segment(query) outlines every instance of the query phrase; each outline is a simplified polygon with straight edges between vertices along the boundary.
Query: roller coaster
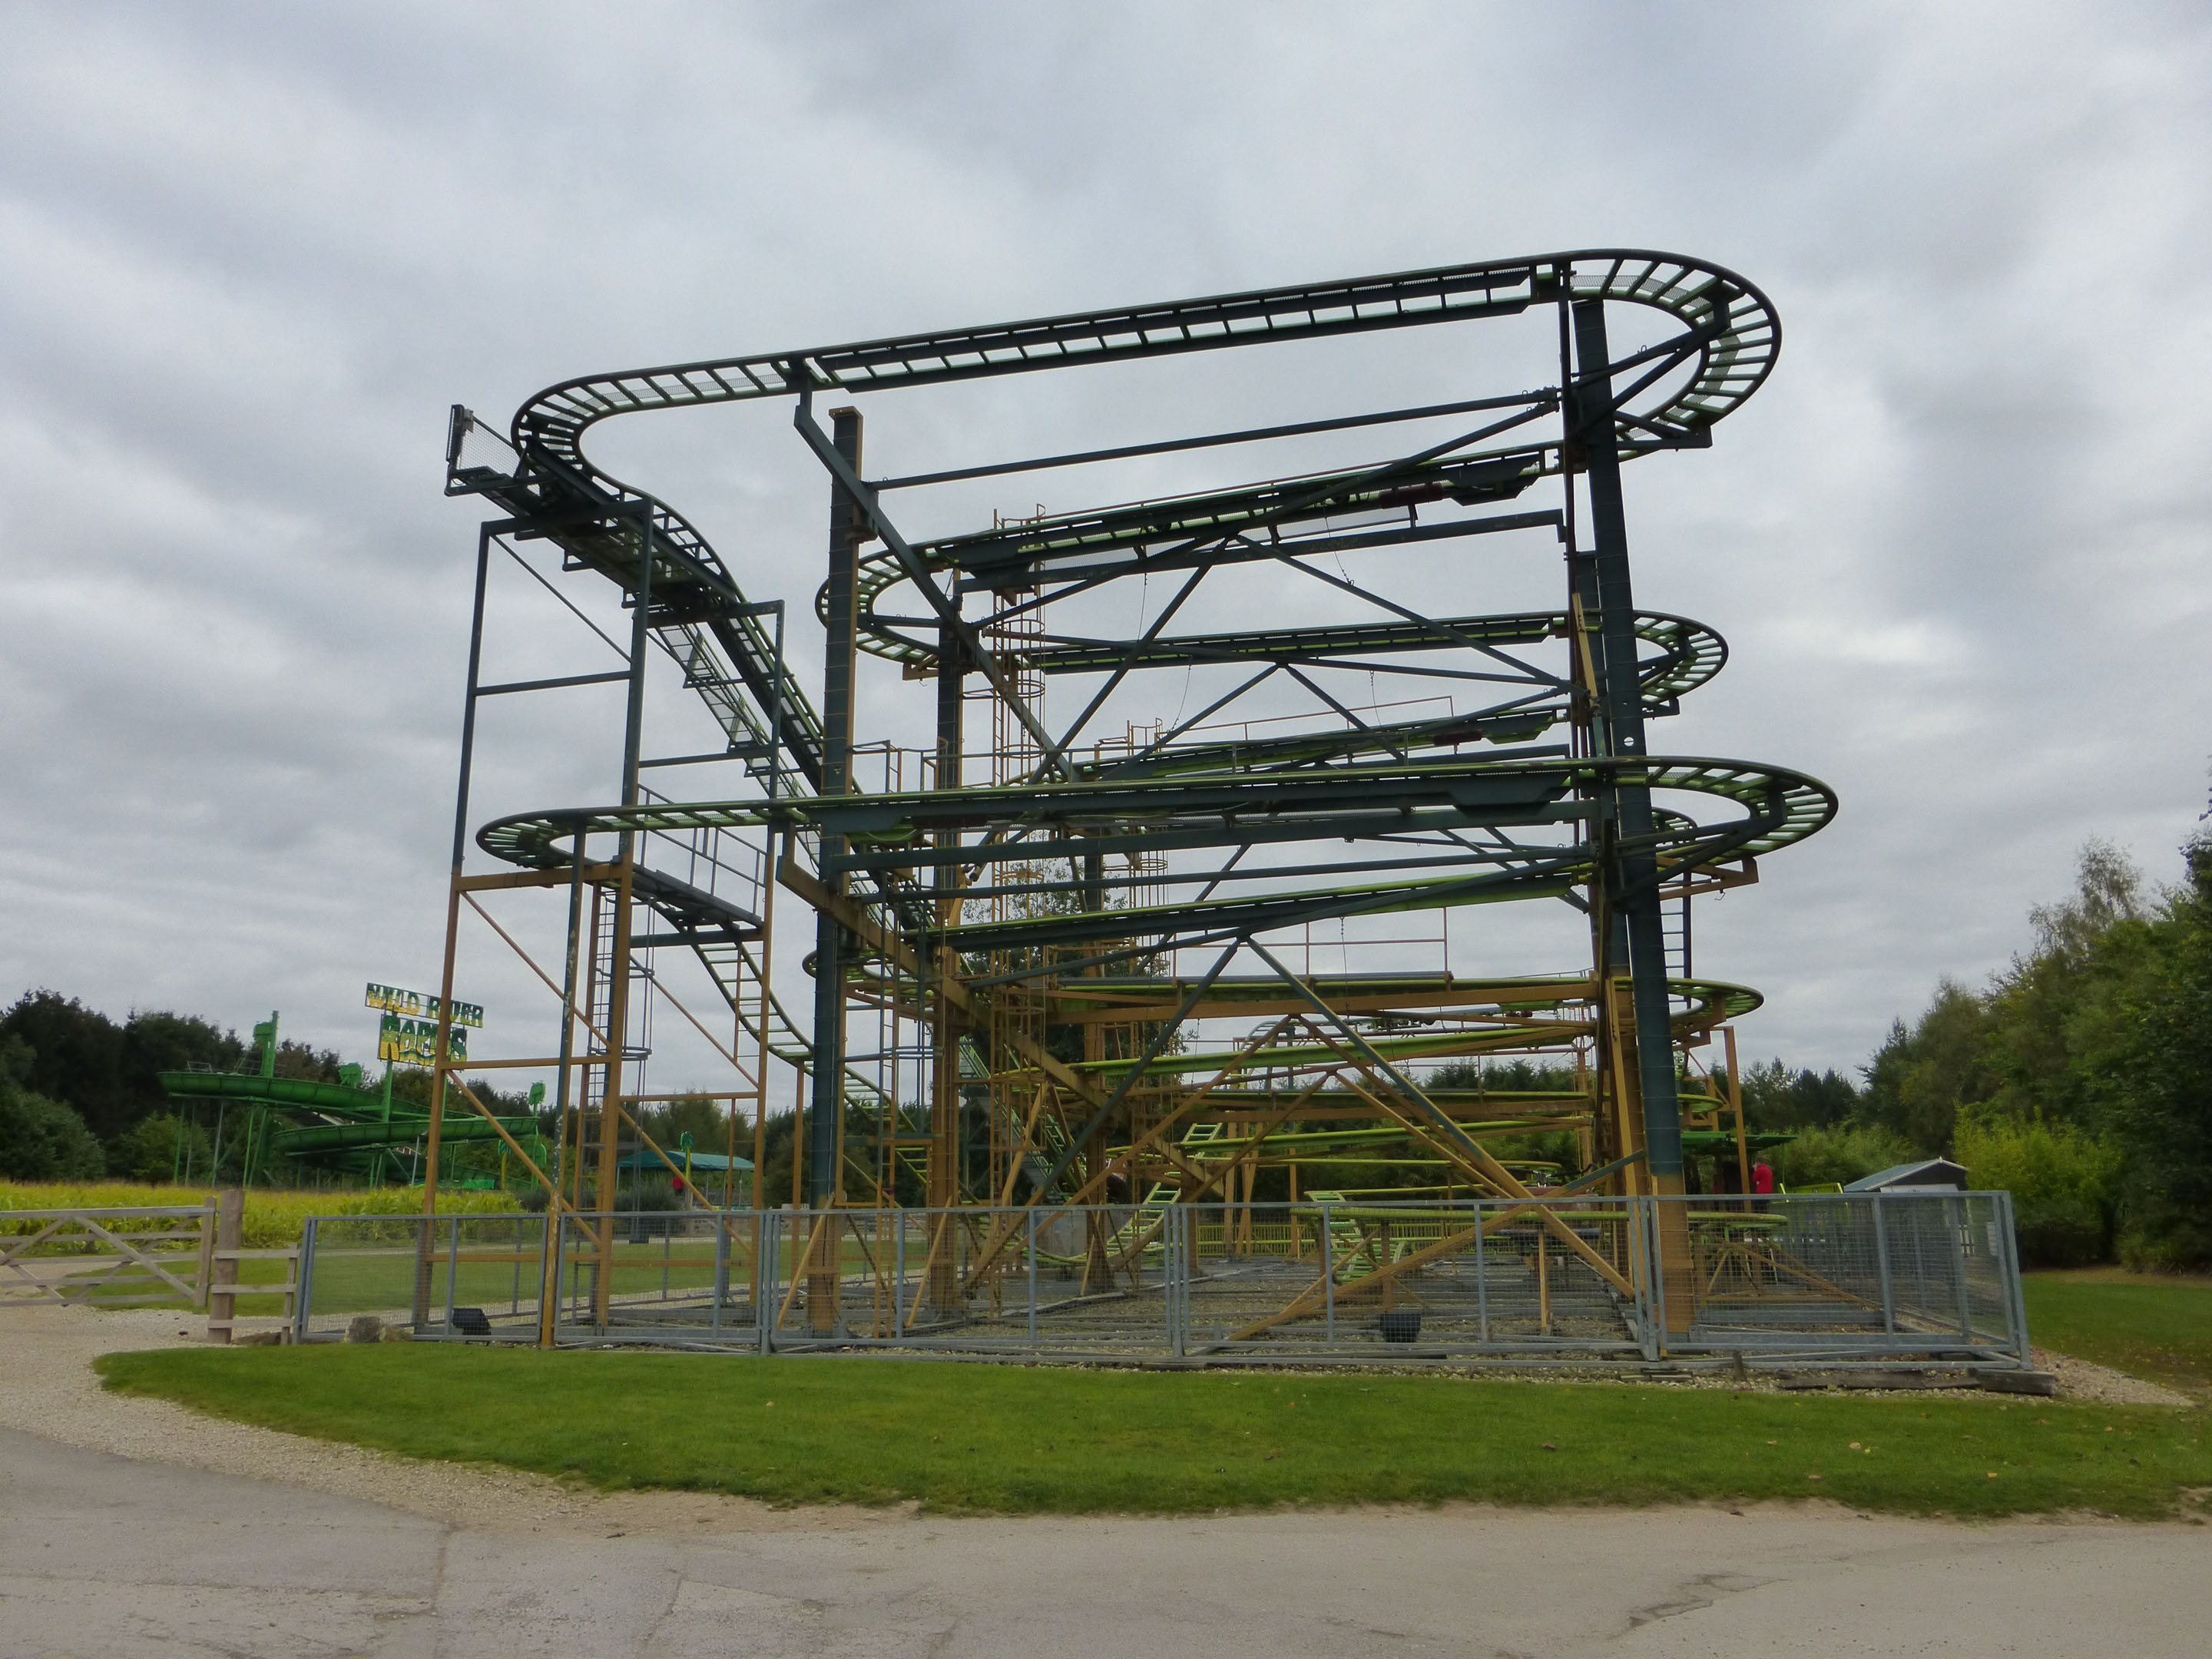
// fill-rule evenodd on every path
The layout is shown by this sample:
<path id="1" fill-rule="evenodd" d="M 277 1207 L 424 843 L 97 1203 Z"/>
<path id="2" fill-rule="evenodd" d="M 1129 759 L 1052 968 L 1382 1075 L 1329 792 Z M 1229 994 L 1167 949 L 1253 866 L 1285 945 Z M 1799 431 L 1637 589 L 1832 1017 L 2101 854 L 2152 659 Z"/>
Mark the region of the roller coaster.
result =
<path id="1" fill-rule="evenodd" d="M 1786 767 L 1656 750 L 1646 732 L 1722 669 L 1727 647 L 1705 623 L 1640 605 L 1632 587 L 1623 465 L 1700 447 L 1771 373 L 1781 337 L 1772 306 L 1735 272 L 1674 253 L 1593 249 L 592 375 L 538 392 L 502 432 L 455 406 L 445 488 L 492 507 L 480 529 L 446 940 L 446 1001 L 465 925 L 488 924 L 544 985 L 555 1040 L 498 1064 L 550 1072 L 559 1129 L 543 1163 L 495 1124 L 562 1214 L 608 1210 L 626 1157 L 655 1156 L 641 1106 L 705 1091 L 765 1171 L 768 1121 L 785 1099 L 796 1115 L 790 1199 L 799 1209 L 990 1212 L 957 1261 L 933 1254 L 917 1302 L 951 1319 L 1020 1246 L 1006 1215 L 1089 1211 L 1091 1236 L 1053 1247 L 1105 1273 L 1149 1247 L 1167 1209 L 1287 1195 L 1364 1160 L 1435 1172 L 1436 1192 L 1534 1202 L 1681 1194 L 1687 1157 L 1744 1158 L 1729 1023 L 1759 1006 L 1757 993 L 1695 973 L 1690 909 L 1830 822 L 1833 793 Z M 688 518 L 586 457 L 586 434 L 612 417 L 724 404 L 776 405 L 830 497 L 822 562 L 785 545 L 726 556 Z M 471 817 L 484 701 L 594 688 L 623 697 L 614 784 L 601 801 Z M 871 477 L 861 438 L 945 444 L 976 403 L 938 404 L 969 383 L 1008 381 L 994 409 L 1073 371 L 1108 377 L 1146 428 L 1109 445 Z M 596 633 L 617 666 L 492 683 L 483 672 L 495 585 L 519 572 Z M 681 1016 L 728 1064 L 726 1090 L 651 1091 L 649 1024 Z M 723 742 L 708 753 L 649 753 L 648 675 L 703 704 Z M 981 512 L 983 494 L 1042 475 L 1056 493 L 1133 478 L 1136 498 L 1077 511 Z M 1273 423 L 1163 436 L 1230 398 L 1225 367 L 1251 363 Z M 746 597 L 804 570 L 823 667 L 802 684 L 785 599 Z M 450 1097 L 491 1121 L 441 1049 L 428 1121 L 430 1170 Z M 719 767 L 744 781 L 675 798 L 652 781 Z M 817 1330 L 841 1318 L 827 1258 L 807 1284 Z M 1469 389 L 1470 366 L 1495 360 L 1528 390 Z M 1407 399 L 1345 412 L 1343 387 L 1387 386 Z M 1531 939 L 1554 951 L 1543 973 L 1498 971 Z M 542 939 L 492 910 L 537 896 Z M 1664 1231 L 1648 1246 L 1671 1262 L 1688 1247 Z M 676 963 L 708 990 L 684 1003 Z"/>

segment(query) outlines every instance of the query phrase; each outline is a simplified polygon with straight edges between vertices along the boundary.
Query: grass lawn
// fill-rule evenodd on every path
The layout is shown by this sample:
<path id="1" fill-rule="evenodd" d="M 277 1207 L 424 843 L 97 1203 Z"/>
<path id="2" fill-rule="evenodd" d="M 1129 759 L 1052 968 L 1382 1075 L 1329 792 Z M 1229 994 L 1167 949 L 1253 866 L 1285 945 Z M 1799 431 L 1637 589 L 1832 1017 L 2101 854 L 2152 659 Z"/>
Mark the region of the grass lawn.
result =
<path id="1" fill-rule="evenodd" d="M 2131 1273 L 2116 1267 L 2027 1273 L 2022 1282 L 2031 1336 L 2039 1346 L 2091 1361 L 2174 1389 L 2203 1401 L 2212 1401 L 2212 1277 L 2176 1278 Z"/>
<path id="2" fill-rule="evenodd" d="M 1827 1497 L 1856 1508 L 1975 1516 L 2086 1509 L 2142 1518 L 2199 1511 L 2212 1485 L 2212 1424 L 2201 1413 L 1971 1397 L 1907 1400 L 1370 1375 L 1161 1373 L 922 1363 L 525 1350 L 407 1344 L 169 1351 L 106 1355 L 97 1364 L 110 1389 L 161 1396 L 216 1415 L 422 1457 L 503 1464 L 604 1488 L 656 1487 L 726 1492 L 782 1503 L 917 1501 L 939 1512 L 1193 1512 L 1226 1507 L 1472 1499 L 1509 1504 L 1668 1502 Z"/>

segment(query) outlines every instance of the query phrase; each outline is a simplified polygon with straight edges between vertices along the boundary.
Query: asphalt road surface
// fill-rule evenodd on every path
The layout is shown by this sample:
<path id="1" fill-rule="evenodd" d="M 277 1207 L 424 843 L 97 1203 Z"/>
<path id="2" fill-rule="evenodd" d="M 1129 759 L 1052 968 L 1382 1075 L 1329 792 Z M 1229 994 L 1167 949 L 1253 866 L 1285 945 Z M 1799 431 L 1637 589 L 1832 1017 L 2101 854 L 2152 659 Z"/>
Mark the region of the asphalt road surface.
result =
<path id="1" fill-rule="evenodd" d="M 463 1525 L 343 1496 L 135 1460 L 0 1429 L 0 1656 L 193 1656 L 763 1655 L 867 1656 L 1194 1654 L 1211 1659 L 1380 1655 L 1741 1655 L 2203 1656 L 2212 1645 L 2212 1528 L 2106 1523 L 1960 1525 L 1857 1516 L 1834 1506 L 1637 1511 L 1501 1511 L 1476 1507 L 1172 1519 L 944 1520 L 914 1515 L 771 1513 L 732 1527 L 726 1508 L 641 1504 L 633 1532 L 601 1517 L 591 1528 Z"/>

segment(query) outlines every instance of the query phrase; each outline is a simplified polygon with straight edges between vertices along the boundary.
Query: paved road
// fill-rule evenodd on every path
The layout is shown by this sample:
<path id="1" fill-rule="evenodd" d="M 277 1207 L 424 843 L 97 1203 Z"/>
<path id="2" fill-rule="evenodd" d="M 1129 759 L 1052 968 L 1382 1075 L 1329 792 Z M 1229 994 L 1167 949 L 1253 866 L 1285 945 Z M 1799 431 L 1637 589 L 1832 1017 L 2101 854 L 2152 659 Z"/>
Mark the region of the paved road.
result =
<path id="1" fill-rule="evenodd" d="M 1203 1654 L 1209 1659 L 1382 1655 L 1705 1656 L 1755 1655 L 2203 1656 L 2212 1624 L 2212 1528 L 2021 1525 L 1966 1528 L 1795 1510 L 1510 1513 L 1475 1509 L 1170 1520 L 945 1521 L 908 1516 L 736 1531 L 706 1522 L 611 1537 L 472 1530 L 360 1500 L 131 1460 L 0 1430 L 0 1656 L 510 1656 Z"/>

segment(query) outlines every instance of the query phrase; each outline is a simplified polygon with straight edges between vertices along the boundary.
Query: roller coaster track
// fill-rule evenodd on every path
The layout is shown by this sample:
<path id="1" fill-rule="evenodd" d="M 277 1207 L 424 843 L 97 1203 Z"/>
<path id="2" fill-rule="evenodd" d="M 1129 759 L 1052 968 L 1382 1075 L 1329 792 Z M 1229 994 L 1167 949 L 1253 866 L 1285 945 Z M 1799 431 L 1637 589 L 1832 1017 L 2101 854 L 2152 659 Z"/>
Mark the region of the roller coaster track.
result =
<path id="1" fill-rule="evenodd" d="M 449 443 L 449 492 L 484 494 L 562 548 L 573 565 L 596 570 L 634 592 L 639 585 L 647 526 L 655 555 L 656 633 L 738 746 L 760 741 L 764 722 L 744 706 L 781 710 L 781 740 L 798 775 L 819 785 L 823 732 L 811 700 L 775 660 L 771 643 L 721 556 L 680 513 L 595 467 L 582 450 L 585 432 L 614 416 L 830 391 L 851 393 L 1512 314 L 1566 294 L 1653 307 L 1683 326 L 1672 350 L 1695 362 L 1686 382 L 1613 417 L 1622 457 L 1709 442 L 1709 430 L 1764 382 L 1779 345 L 1779 323 L 1762 294 L 1724 268 L 1661 252 L 1601 249 L 1549 255 L 579 377 L 549 386 L 526 401 L 513 420 L 516 471 L 461 465 L 460 426 Z M 941 543 L 927 550 L 933 568 L 1004 565 L 1038 540 L 1060 551 L 1182 535 L 1200 520 L 1221 528 L 1232 509 L 1209 497 L 1169 511 L 1162 503 L 1063 523 L 1012 539 L 996 532 Z M 1561 470 L 1563 445 L 1554 441 L 1513 451 L 1510 471 L 1494 456 L 1479 462 L 1498 477 L 1479 486 L 1490 493 Z M 1472 484 L 1461 461 L 1426 465 L 1385 487 L 1408 493 Z M 872 648 L 917 662 L 934 650 L 866 622 Z M 1246 492 L 1233 510 L 1238 531 L 1263 526 L 1268 511 Z M 893 577 L 882 556 L 871 562 L 862 590 L 870 601 Z M 1356 478 L 1334 498 L 1340 513 L 1361 495 Z M 1532 392 L 1521 401 L 1537 409 L 1554 407 L 1557 393 Z"/>
<path id="2" fill-rule="evenodd" d="M 971 975 L 974 988 L 1136 985 L 1097 976 L 1173 949 L 1243 940 L 1312 922 L 1553 896 L 1593 911 L 1751 880 L 1757 860 L 1823 828 L 1838 805 L 1825 784 L 1782 767 L 1620 747 L 1613 723 L 1669 714 L 1727 661 L 1719 634 L 1691 619 L 1601 600 L 1593 586 L 1564 610 L 1437 616 L 1370 592 L 1340 574 L 1344 555 L 1456 546 L 1470 537 L 1547 530 L 1578 559 L 1571 479 L 1598 465 L 1710 444 L 1711 429 L 1763 385 L 1779 350 L 1779 323 L 1763 294 L 1724 267 L 1661 252 L 1584 250 L 582 376 L 534 394 L 513 417 L 505 466 L 471 460 L 474 417 L 458 410 L 447 453 L 447 493 L 483 495 L 508 515 L 496 529 L 558 546 L 566 566 L 614 582 L 753 771 L 773 770 L 787 786 L 752 799 L 567 807 L 504 815 L 478 830 L 477 846 L 507 866 L 553 872 L 585 860 L 591 838 L 777 831 L 817 854 L 817 872 L 915 948 L 1013 965 Z M 617 415 L 781 398 L 864 527 L 851 590 L 857 647 L 916 675 L 979 674 L 1011 704 L 1010 672 L 1107 681 L 1060 738 L 1018 708 L 1039 751 L 1030 775 L 1000 786 L 823 793 L 838 765 L 830 734 L 726 559 L 681 513 L 589 460 L 585 434 Z M 811 417 L 811 399 L 1506 317 L 1558 309 L 1559 384 L 1455 402 L 870 482 L 836 459 Z M 1476 425 L 1404 455 L 906 541 L 884 505 L 893 490 L 1048 468 L 1465 416 Z M 1221 666 L 1297 681 L 1344 717 L 1285 735 L 1220 734 L 1191 720 L 1121 750 L 1075 744 L 1085 720 L 1133 672 Z M 1244 563 L 1316 579 L 1389 614 L 1300 626 L 1169 634 L 1164 626 L 1201 576 Z M 988 629 L 1115 581 L 1158 574 L 1187 579 L 1141 638 L 1099 637 L 1036 627 L 1012 645 Z M 754 969 L 752 915 L 641 866 L 635 890 L 729 987 Z M 1313 669 L 1441 676 L 1481 704 L 1441 715 L 1365 720 L 1314 686 Z M 1635 307 L 1674 332 L 1568 373 L 1570 318 L 1604 308 Z M 1757 1005 L 1755 994 L 1680 975 L 1668 980 L 1679 1036 Z M 1540 1044 L 1595 1034 L 1596 979 L 1570 980 Z M 919 1009 L 912 972 L 864 954 L 838 976 Z M 1462 1030 L 1375 1039 L 1406 1059 L 1483 1048 Z M 1226 854 L 1226 862 L 1141 875 L 1133 856 Z M 776 1003 L 779 1054 L 803 1063 L 808 1040 Z M 1516 653 L 1560 644 L 1576 666 L 1558 673 Z M 1546 479 L 1565 484 L 1564 510 L 1522 503 Z M 962 901 L 946 908 L 925 878 L 951 872 Z M 1127 1058 L 1081 1067 L 1103 1084 L 1136 1064 Z M 1126 853 L 1132 874 L 1102 876 L 1097 860 Z M 1218 1059 L 1209 1053 L 1160 1065 L 1164 1076 Z M 975 915 L 983 900 L 1009 900 L 1014 915 Z M 1205 1001 L 1217 1011 L 1235 1000 L 1228 981 Z M 1060 1139 L 1054 1178 L 1082 1141 Z M 962 600 L 981 597 L 989 617 L 964 617 Z M 1571 742 L 1527 746 L 1563 724 Z M 890 609 L 901 592 L 921 600 L 921 615 Z M 1249 1000 L 1287 994 L 1279 975 Z M 1427 666 L 1442 652 L 1474 667 Z M 1095 866 L 1079 882 L 1072 847 Z"/>
<path id="3" fill-rule="evenodd" d="M 1587 837 L 1559 845 L 1514 842 L 1477 848 L 1449 838 L 1455 830 L 1562 825 L 1589 817 L 1586 789 L 1600 775 L 1626 771 L 1656 792 L 1682 792 L 1741 808 L 1741 816 L 1705 825 L 1680 817 L 1664 823 L 1652 850 L 1675 873 L 1772 852 L 1811 835 L 1833 817 L 1837 799 L 1826 786 L 1798 774 L 1735 762 L 1660 757 L 1639 760 L 1483 758 L 1206 776 L 757 802 L 669 805 L 628 809 L 564 809 L 507 816 L 485 825 L 477 838 L 484 851 L 514 866 L 553 869 L 569 862 L 564 836 L 782 825 L 843 835 L 855 848 L 831 869 L 902 871 L 933 862 L 1002 862 L 1036 857 L 1035 847 L 1008 838 L 1007 830 L 1080 833 L 1086 847 L 1108 854 L 1139 842 L 1151 848 L 1229 848 L 1255 844 L 1387 839 L 1393 857 L 1299 867 L 1332 884 L 1206 901 L 933 928 L 935 940 L 967 951 L 1137 937 L 1145 952 L 1340 916 L 1555 895 L 1591 879 L 1595 844 Z M 1444 865 L 1456 872 L 1349 884 L 1345 878 L 1407 863 Z M 941 831 L 996 833 L 998 839 L 945 853 L 930 843 Z M 1279 867 L 1261 866 L 1254 879 L 1281 878 Z"/>

